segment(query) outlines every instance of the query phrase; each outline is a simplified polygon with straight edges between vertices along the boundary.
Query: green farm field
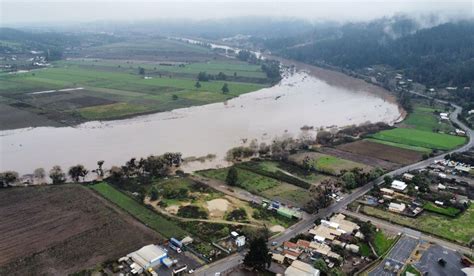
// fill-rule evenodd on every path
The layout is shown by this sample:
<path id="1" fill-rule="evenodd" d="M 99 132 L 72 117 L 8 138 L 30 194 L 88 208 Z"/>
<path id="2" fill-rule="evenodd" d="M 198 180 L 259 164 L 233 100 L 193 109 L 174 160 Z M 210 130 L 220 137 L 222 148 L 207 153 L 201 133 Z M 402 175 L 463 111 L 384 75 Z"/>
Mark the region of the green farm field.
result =
<path id="1" fill-rule="evenodd" d="M 413 110 L 403 122 L 403 124 L 410 128 L 414 128 L 419 130 L 428 131 L 432 131 L 439 130 L 445 132 L 449 132 L 454 130 L 454 127 L 448 123 L 440 121 L 437 109 L 432 108 L 420 105 L 415 105 Z"/>
<path id="2" fill-rule="evenodd" d="M 104 182 L 91 186 L 91 188 L 108 200 L 112 202 L 132 215 L 142 222 L 163 235 L 168 238 L 173 237 L 185 237 L 188 233 L 182 229 L 175 223 L 156 213 L 148 209 L 133 199 L 106 183 Z"/>
<path id="3" fill-rule="evenodd" d="M 167 111 L 175 109 L 218 102 L 222 102 L 245 93 L 252 92 L 267 86 L 265 75 L 258 66 L 234 61 L 214 61 L 210 63 L 202 63 L 190 64 L 184 67 L 174 66 L 161 66 L 159 70 L 167 70 L 172 73 L 160 75 L 156 71 L 153 75 L 146 78 L 138 73 L 138 66 L 134 63 L 132 69 L 122 66 L 118 69 L 116 64 L 127 64 L 123 61 L 100 61 L 108 66 L 92 66 L 91 61 L 83 62 L 88 65 L 78 65 L 73 61 L 60 61 L 52 67 L 27 73 L 6 75 L 0 76 L 0 103 L 8 105 L 12 108 L 27 112 L 33 117 L 42 117 L 45 125 L 53 125 L 51 121 L 61 124 L 72 125 L 91 120 L 119 119 L 141 114 Z M 200 82 L 201 87 L 195 88 L 197 72 L 206 71 L 210 73 L 225 71 L 232 75 L 247 75 L 242 79 Z M 25 121 L 23 117 L 15 117 L 13 112 L 8 124 L 14 126 L 17 119 L 20 124 Z M 223 93 L 222 89 L 224 83 L 228 83 L 229 93 Z M 34 93 L 62 89 L 67 90 L 45 93 Z M 180 73 L 176 77 L 172 71 Z M 180 71 L 188 71 L 181 75 Z M 253 80 L 258 82 L 247 82 Z M 70 88 L 80 88 L 75 90 Z"/>
<path id="4" fill-rule="evenodd" d="M 420 215 L 416 218 L 411 218 L 368 206 L 364 206 L 360 209 L 365 214 L 386 220 L 394 223 L 412 228 L 439 236 L 443 238 L 457 242 L 461 244 L 467 245 L 474 235 L 474 207 L 472 204 L 465 212 L 454 218 L 452 218 L 442 215 L 425 212 Z"/>
<path id="5" fill-rule="evenodd" d="M 338 175 L 344 170 L 349 170 L 355 168 L 360 168 L 368 171 L 372 168 L 370 166 L 348 160 L 325 154 L 317 152 L 304 152 L 302 153 L 298 153 L 290 156 L 289 160 L 297 164 L 302 165 L 305 158 L 309 158 L 311 164 L 315 170 L 325 173 L 333 175 Z"/>
<path id="6" fill-rule="evenodd" d="M 462 137 L 445 134 L 437 133 L 415 129 L 405 128 L 394 128 L 396 129 L 385 130 L 377 133 L 371 136 L 373 138 L 378 140 L 391 142 L 400 144 L 404 144 L 412 146 L 443 150 L 447 150 L 455 148 L 465 143 L 466 139 Z"/>

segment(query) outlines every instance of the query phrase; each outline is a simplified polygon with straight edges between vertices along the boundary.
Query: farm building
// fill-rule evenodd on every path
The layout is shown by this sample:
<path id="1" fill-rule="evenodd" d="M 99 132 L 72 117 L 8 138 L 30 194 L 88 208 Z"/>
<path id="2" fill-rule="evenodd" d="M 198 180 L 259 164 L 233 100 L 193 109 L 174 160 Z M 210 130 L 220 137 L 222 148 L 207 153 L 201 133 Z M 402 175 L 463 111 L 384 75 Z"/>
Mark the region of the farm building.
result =
<path id="1" fill-rule="evenodd" d="M 295 260 L 285 271 L 285 276 L 319 276 L 321 272 L 317 269 L 316 269 L 311 265 L 298 260 Z"/>
<path id="2" fill-rule="evenodd" d="M 407 185 L 405 182 L 397 180 L 393 180 L 392 185 L 391 183 L 391 188 L 399 191 L 404 191 L 406 189 Z"/>
<path id="3" fill-rule="evenodd" d="M 389 211 L 400 213 L 404 211 L 406 207 L 407 206 L 403 203 L 393 203 L 393 202 L 389 204 Z"/>
<path id="4" fill-rule="evenodd" d="M 162 261 L 167 258 L 167 254 L 166 250 L 161 247 L 156 245 L 151 244 L 146 246 L 145 246 L 136 251 L 129 254 L 126 256 L 132 259 L 134 263 L 145 270 L 151 267 L 155 267 L 161 265 Z"/>

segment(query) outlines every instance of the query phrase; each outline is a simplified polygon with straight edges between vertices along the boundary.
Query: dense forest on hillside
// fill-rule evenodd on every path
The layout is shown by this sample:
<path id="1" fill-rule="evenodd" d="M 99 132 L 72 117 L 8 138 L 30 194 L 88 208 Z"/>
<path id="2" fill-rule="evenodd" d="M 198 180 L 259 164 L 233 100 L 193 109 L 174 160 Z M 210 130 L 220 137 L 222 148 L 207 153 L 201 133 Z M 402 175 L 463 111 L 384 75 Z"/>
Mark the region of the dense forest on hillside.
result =
<path id="1" fill-rule="evenodd" d="M 390 66 L 404 71 L 406 75 L 418 82 L 431 86 L 470 86 L 474 84 L 474 22 L 468 21 L 441 24 L 431 28 L 420 28 L 414 20 L 404 18 L 387 23 L 385 19 L 366 23 L 355 23 L 338 26 L 329 26 L 317 28 L 311 33 L 305 35 L 263 40 L 263 45 L 274 53 L 301 61 L 316 64 L 325 64 L 352 69 L 358 69 L 380 64 Z"/>

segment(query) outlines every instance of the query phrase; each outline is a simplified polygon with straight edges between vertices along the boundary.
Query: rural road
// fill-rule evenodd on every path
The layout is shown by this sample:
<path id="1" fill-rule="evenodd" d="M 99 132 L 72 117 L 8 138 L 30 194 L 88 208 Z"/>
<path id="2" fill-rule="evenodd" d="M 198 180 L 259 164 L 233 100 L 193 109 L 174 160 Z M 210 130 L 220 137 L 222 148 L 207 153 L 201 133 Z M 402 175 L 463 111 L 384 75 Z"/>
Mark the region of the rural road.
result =
<path id="1" fill-rule="evenodd" d="M 342 213 L 348 216 L 356 218 L 363 221 L 369 221 L 373 224 L 380 228 L 385 229 L 391 232 L 401 233 L 430 242 L 438 244 L 449 249 L 457 251 L 462 253 L 471 254 L 472 250 L 466 247 L 449 242 L 439 238 L 428 235 L 423 233 L 406 227 L 391 223 L 387 221 L 369 216 L 359 213 L 352 212 L 347 210 L 343 210 Z"/>
<path id="2" fill-rule="evenodd" d="M 394 170 L 374 180 L 363 186 L 356 189 L 350 194 L 345 197 L 340 201 L 335 203 L 327 208 L 321 210 L 317 213 L 305 216 L 302 220 L 269 240 L 270 244 L 274 242 L 280 244 L 298 234 L 306 232 L 313 227 L 315 219 L 322 218 L 329 216 L 333 213 L 346 209 L 347 205 L 366 193 L 371 190 L 373 186 L 382 184 L 384 176 L 393 176 L 405 173 L 414 170 L 423 168 L 451 153 L 468 151 L 474 144 L 474 131 L 469 128 L 463 123 L 456 118 L 461 113 L 462 108 L 454 104 L 450 104 L 456 109 L 450 115 L 450 120 L 455 123 L 466 132 L 469 141 L 461 147 L 443 154 Z M 222 273 L 230 270 L 241 263 L 244 257 L 244 252 L 231 255 L 223 259 L 200 268 L 195 273 L 196 275 L 213 276 L 217 273 Z M 438 239 L 442 245 L 456 248 L 460 246 L 443 240 Z M 415 92 L 412 94 L 428 98 L 432 98 Z M 434 99 L 442 104 L 447 102 Z M 425 235 L 428 240 L 434 238 Z"/>

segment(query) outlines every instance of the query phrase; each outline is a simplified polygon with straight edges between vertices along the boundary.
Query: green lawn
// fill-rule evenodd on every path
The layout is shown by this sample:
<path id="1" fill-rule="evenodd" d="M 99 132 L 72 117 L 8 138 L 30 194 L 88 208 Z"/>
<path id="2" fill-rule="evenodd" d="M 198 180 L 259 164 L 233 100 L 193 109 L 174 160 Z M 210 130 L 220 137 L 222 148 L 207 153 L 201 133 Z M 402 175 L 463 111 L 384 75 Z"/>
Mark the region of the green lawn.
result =
<path id="1" fill-rule="evenodd" d="M 360 250 L 360 254 L 363 256 L 368 257 L 372 255 L 372 250 L 371 250 L 369 245 L 368 244 L 364 242 L 359 242 L 358 245 Z"/>
<path id="2" fill-rule="evenodd" d="M 466 139 L 465 137 L 462 137 L 445 134 L 435 133 L 428 131 L 424 131 L 415 129 L 401 128 L 394 128 L 396 129 L 385 130 L 372 135 L 372 138 L 380 140 L 420 147 L 444 150 L 448 150 L 459 146 L 465 143 Z"/>
<path id="3" fill-rule="evenodd" d="M 397 239 L 387 237 L 382 230 L 379 230 L 375 235 L 373 245 L 374 249 L 378 256 L 380 256 L 387 252 L 391 247 L 395 241 Z"/>
<path id="4" fill-rule="evenodd" d="M 91 188 L 96 191 L 108 200 L 120 207 L 145 224 L 168 238 L 173 237 L 178 237 L 178 238 L 186 236 L 188 233 L 179 227 L 178 225 L 153 211 L 148 209 L 133 199 L 106 183 L 104 182 L 91 186 Z"/>
<path id="5" fill-rule="evenodd" d="M 442 207 L 438 206 L 431 202 L 427 202 L 423 207 L 426 211 L 428 211 L 444 215 L 452 217 L 454 217 L 460 213 L 460 210 L 456 208 L 452 207 Z"/>
<path id="6" fill-rule="evenodd" d="M 409 272 L 415 275 L 420 276 L 421 276 L 421 274 L 415 267 L 410 264 L 408 264 L 405 268 L 401 274 L 403 276 L 407 275 L 407 272 Z"/>
<path id="7" fill-rule="evenodd" d="M 467 245 L 474 235 L 474 205 L 471 205 L 465 212 L 454 218 L 450 218 L 445 216 L 428 212 L 421 213 L 417 218 L 411 218 L 368 206 L 361 207 L 361 209 L 365 214 L 387 220 L 395 223 L 439 236 L 449 240 L 455 241 Z"/>

